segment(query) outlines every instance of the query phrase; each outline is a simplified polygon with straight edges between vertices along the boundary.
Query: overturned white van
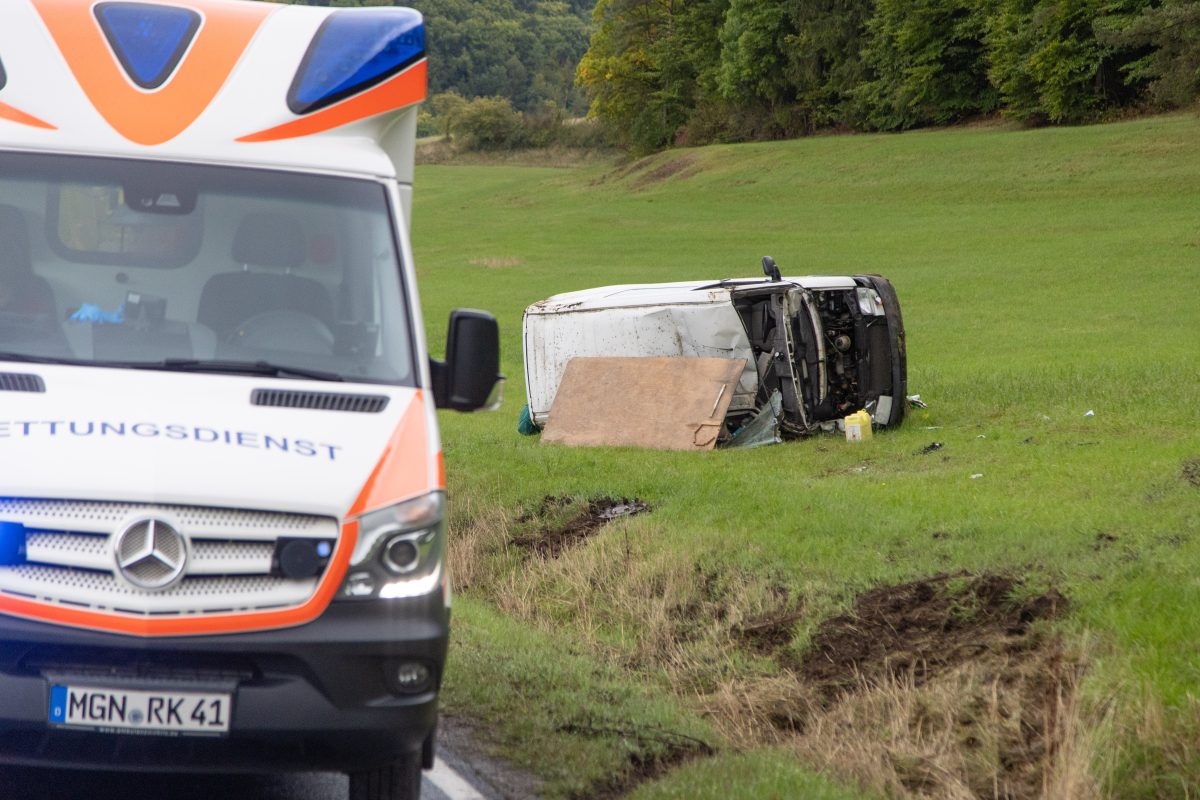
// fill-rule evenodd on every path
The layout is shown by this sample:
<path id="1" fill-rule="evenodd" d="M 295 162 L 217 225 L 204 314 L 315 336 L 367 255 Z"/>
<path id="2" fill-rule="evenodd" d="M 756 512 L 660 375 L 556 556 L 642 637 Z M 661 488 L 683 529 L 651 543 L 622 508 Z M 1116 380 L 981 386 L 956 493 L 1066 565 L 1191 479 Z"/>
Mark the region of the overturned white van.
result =
<path id="1" fill-rule="evenodd" d="M 526 308 L 523 327 L 526 386 L 530 417 L 537 426 L 545 426 L 567 365 L 572 358 L 606 356 L 645 357 L 670 356 L 745 359 L 746 366 L 729 407 L 723 436 L 727 437 L 767 405 L 775 391 L 781 396 L 780 430 L 786 436 L 802 436 L 860 409 L 868 410 L 876 427 L 896 426 L 905 413 L 906 375 L 905 333 L 898 299 L 891 283 L 878 275 L 781 277 L 772 260 L 764 259 L 765 278 L 610 286 L 556 295 Z"/>

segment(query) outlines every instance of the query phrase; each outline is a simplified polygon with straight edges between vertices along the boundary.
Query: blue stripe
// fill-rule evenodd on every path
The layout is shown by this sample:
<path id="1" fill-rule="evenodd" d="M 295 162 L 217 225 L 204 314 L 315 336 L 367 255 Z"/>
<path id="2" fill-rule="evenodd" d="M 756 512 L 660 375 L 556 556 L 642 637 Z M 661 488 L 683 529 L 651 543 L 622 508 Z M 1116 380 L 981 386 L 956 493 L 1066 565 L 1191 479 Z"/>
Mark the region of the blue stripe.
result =
<path id="1" fill-rule="evenodd" d="M 51 686 L 50 697 L 49 721 L 53 723 L 65 723 L 66 717 L 68 698 L 68 687 L 60 685 Z"/>

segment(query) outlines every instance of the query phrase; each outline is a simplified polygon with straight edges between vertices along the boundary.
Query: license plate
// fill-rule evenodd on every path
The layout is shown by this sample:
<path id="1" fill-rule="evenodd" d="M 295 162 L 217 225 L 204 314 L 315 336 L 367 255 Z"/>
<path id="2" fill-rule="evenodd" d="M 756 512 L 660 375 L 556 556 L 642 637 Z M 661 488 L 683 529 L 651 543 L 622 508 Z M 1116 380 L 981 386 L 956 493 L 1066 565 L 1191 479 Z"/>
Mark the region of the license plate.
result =
<path id="1" fill-rule="evenodd" d="M 53 725 L 80 726 L 104 730 L 170 734 L 220 734 L 228 732 L 232 700 L 229 694 L 159 691 L 141 691 L 62 685 L 51 685 L 48 721 Z"/>

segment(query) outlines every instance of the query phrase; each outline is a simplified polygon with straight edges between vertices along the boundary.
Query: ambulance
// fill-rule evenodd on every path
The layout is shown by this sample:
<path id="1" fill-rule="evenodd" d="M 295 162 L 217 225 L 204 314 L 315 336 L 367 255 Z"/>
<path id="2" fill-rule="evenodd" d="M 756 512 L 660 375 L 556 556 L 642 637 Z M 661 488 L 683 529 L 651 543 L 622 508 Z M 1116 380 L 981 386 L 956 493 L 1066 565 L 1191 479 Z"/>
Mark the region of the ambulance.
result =
<path id="1" fill-rule="evenodd" d="M 437 704 L 449 633 L 444 465 L 434 410 L 495 407 L 501 385 L 496 320 L 467 308 L 450 314 L 444 362 L 428 357 L 409 238 L 417 106 L 426 96 L 425 30 L 420 13 L 406 8 L 316 8 L 239 0 L 5 0 L 0 5 L 0 763 L 78 768 L 245 773 L 295 769 L 346 772 L 352 798 L 410 798 L 419 795 L 421 768 L 433 765 Z"/>

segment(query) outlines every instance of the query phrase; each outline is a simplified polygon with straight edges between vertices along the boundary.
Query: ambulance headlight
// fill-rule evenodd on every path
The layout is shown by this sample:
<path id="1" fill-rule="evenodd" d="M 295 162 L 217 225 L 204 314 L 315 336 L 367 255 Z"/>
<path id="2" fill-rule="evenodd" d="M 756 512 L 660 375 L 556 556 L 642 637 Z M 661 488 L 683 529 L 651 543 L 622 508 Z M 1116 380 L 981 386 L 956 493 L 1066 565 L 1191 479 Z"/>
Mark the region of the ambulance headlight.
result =
<path id="1" fill-rule="evenodd" d="M 405 598 L 426 595 L 437 589 L 443 579 L 445 540 L 445 497 L 443 492 L 437 491 L 359 517 L 358 538 L 346 577 L 338 595 L 343 599 Z"/>

